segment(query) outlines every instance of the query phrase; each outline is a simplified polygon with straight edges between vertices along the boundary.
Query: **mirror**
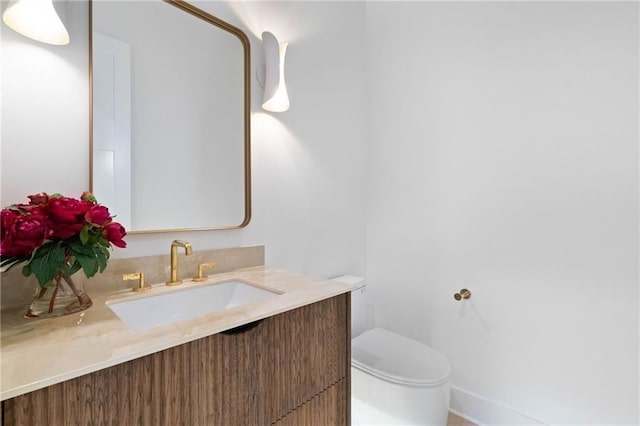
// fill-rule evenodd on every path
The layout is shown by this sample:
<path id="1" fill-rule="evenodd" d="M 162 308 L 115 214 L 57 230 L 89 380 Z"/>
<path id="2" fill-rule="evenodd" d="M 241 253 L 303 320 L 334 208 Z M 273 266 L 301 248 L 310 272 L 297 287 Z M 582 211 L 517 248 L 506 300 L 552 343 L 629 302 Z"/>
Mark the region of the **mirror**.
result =
<path id="1" fill-rule="evenodd" d="M 117 1 L 93 0 L 90 9 L 92 107 L 91 112 L 91 188 L 100 203 L 106 205 L 129 232 L 166 232 L 170 231 L 239 228 L 248 225 L 251 213 L 250 180 L 250 42 L 243 31 L 181 0 L 149 1 Z"/>

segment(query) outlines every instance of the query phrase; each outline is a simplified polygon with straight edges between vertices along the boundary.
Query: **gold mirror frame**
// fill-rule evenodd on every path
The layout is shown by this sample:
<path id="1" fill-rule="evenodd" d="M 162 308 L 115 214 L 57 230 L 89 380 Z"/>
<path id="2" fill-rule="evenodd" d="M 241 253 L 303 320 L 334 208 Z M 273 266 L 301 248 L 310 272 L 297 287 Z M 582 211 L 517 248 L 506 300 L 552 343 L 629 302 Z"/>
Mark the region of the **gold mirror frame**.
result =
<path id="1" fill-rule="evenodd" d="M 251 105 L 251 95 L 250 72 L 251 67 L 250 56 L 250 42 L 244 31 L 182 0 L 163 0 L 163 1 L 234 35 L 241 41 L 243 48 L 244 70 L 243 68 L 244 82 L 244 179 L 244 219 L 239 225 L 190 228 L 178 228 L 166 229 L 136 230 L 128 231 L 129 234 L 140 234 L 192 231 L 235 229 L 245 228 L 249 223 L 251 218 L 251 153 L 250 149 L 251 141 L 250 125 Z M 89 139 L 90 143 L 89 156 L 89 178 L 90 190 L 93 191 L 93 129 L 94 125 L 93 94 L 93 1 L 89 0 L 89 7 L 89 116 Z"/>

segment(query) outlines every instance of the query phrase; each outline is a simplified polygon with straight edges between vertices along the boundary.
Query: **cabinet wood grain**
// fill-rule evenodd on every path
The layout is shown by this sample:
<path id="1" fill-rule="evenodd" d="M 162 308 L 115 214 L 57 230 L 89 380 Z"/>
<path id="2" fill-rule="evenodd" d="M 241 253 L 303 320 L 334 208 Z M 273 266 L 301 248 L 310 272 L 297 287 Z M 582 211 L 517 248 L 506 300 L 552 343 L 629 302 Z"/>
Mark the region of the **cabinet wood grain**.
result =
<path id="1" fill-rule="evenodd" d="M 169 426 L 182 425 L 265 425 L 284 420 L 288 414 L 303 410 L 295 415 L 311 418 L 333 419 L 328 423 L 307 423 L 316 424 L 346 425 L 349 417 L 350 343 L 349 294 L 344 294 L 262 320 L 255 327 L 233 333 L 220 333 L 7 400 L 3 402 L 3 425 L 165 425 Z"/>
<path id="2" fill-rule="evenodd" d="M 304 403 L 299 407 L 295 409 L 282 418 L 272 424 L 276 426 L 349 426 L 347 414 L 348 406 L 348 402 L 344 397 L 347 386 L 346 377 Z"/>

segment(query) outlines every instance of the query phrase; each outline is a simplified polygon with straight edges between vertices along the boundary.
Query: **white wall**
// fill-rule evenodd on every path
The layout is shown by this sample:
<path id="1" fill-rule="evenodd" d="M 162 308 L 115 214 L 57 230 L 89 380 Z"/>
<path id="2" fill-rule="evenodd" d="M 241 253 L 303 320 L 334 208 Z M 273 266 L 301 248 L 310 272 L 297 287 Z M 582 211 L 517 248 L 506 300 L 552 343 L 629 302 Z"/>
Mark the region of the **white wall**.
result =
<path id="1" fill-rule="evenodd" d="M 638 424 L 638 116 L 638 3 L 523 2 L 421 3 L 372 2 L 367 5 L 369 102 L 367 277 L 378 324 L 431 344 L 446 355 L 453 365 L 452 383 L 458 388 L 504 404 L 511 409 L 550 424 Z M 468 302 L 455 302 L 452 295 L 464 286 L 474 293 Z M 499 424 L 495 417 L 477 420 Z M 469 406 L 468 415 L 482 415 Z"/>
<path id="2" fill-rule="evenodd" d="M 52 193 L 61 192 L 80 195 L 87 188 L 89 180 L 88 149 L 89 121 L 88 98 L 88 61 L 86 5 L 74 3 L 67 8 L 67 28 L 71 36 L 70 44 L 64 47 L 52 46 L 32 41 L 14 32 L 2 23 L 0 27 L 2 84 L 1 89 L 1 194 L 2 207 L 17 202 L 25 202 L 27 194 L 44 191 Z M 2 12 L 8 3 L 2 0 Z"/>
<path id="3" fill-rule="evenodd" d="M 240 230 L 134 235 L 127 236 L 128 249 L 114 251 L 115 258 L 168 253 L 171 240 L 179 238 L 191 241 L 196 250 L 259 244 L 266 245 L 267 263 L 271 266 L 318 275 L 329 276 L 347 272 L 364 273 L 363 171 L 364 131 L 364 83 L 360 78 L 364 70 L 364 3 L 246 3 L 200 2 L 199 6 L 246 31 L 251 38 L 253 69 L 262 56 L 261 45 L 255 35 L 268 29 L 289 42 L 287 78 L 292 107 L 290 111 L 282 114 L 268 114 L 259 111 L 262 88 L 253 80 L 253 219 L 247 228 Z M 1 206 L 26 201 L 26 194 L 44 191 L 77 196 L 89 186 L 89 167 L 87 3 L 68 0 L 66 5 L 71 44 L 65 47 L 49 46 L 26 39 L 2 25 L 2 167 Z M 340 64 L 335 67 L 318 66 L 327 63 Z"/>

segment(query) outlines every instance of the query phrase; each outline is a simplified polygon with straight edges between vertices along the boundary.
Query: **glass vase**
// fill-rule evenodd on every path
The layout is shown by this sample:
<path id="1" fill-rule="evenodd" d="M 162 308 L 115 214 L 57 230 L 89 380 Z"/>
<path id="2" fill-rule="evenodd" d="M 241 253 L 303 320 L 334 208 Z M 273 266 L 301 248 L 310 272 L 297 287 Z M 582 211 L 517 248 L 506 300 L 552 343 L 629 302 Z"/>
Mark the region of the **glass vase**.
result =
<path id="1" fill-rule="evenodd" d="M 37 285 L 34 297 L 30 306 L 25 314 L 26 318 L 46 318 L 67 315 L 87 309 L 92 306 L 92 302 L 85 290 L 83 284 L 76 284 L 71 277 L 64 274 L 60 274 L 54 278 L 52 284 L 43 288 Z"/>

